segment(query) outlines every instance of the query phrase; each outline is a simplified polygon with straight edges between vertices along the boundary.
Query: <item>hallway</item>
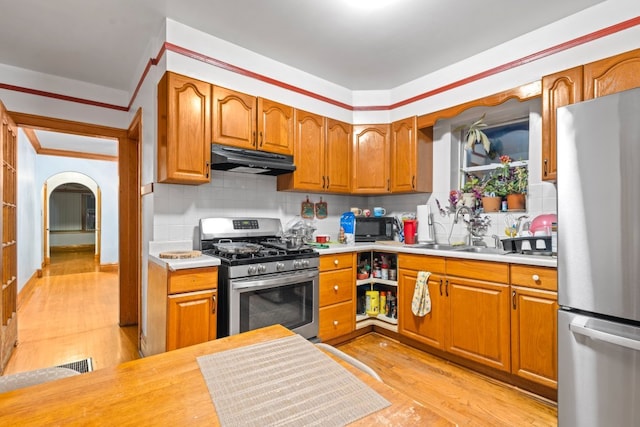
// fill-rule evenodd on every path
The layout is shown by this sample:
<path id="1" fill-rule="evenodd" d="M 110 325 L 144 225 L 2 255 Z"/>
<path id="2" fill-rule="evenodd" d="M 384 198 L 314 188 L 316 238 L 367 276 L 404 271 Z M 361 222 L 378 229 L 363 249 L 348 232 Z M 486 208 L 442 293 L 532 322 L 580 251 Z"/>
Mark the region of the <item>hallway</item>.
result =
<path id="1" fill-rule="evenodd" d="M 24 291 L 20 298 L 21 304 L 18 308 L 18 345 L 10 359 L 4 373 L 8 374 L 67 363 L 91 357 L 95 370 L 138 358 L 136 334 L 138 326 L 118 327 L 118 274 L 114 272 L 99 272 L 91 250 L 87 251 L 52 253 L 51 264 L 43 270 L 43 278 L 36 279 L 36 285 Z"/>

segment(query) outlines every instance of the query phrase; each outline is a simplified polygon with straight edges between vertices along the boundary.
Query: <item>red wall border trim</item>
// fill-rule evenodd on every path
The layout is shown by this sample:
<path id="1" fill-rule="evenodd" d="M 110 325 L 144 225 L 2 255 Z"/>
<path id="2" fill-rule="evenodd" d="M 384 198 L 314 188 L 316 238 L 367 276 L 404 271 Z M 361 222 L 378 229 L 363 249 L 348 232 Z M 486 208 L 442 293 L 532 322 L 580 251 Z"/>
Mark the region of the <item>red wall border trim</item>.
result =
<path id="1" fill-rule="evenodd" d="M 504 64 L 467 77 L 423 93 L 389 105 L 353 106 L 318 94 L 284 82 L 225 62 L 167 42 L 162 45 L 156 57 L 149 60 L 142 74 L 127 106 L 122 106 L 30 88 L 0 83 L 0 89 L 13 91 L 88 105 L 120 111 L 130 111 L 142 85 L 151 67 L 157 65 L 164 54 L 167 50 L 204 62 L 208 64 L 313 98 L 350 111 L 387 111 L 404 106 L 497 74 L 535 61 L 572 48 L 619 32 L 640 25 L 640 15 L 627 20 L 570 40 Z"/>
<path id="2" fill-rule="evenodd" d="M 201 61 L 214 66 L 261 81 L 279 87 L 331 104 L 349 110 L 353 110 L 352 106 L 315 93 L 266 76 L 228 63 L 168 42 L 165 42 L 164 45 L 167 50 Z"/>
<path id="3" fill-rule="evenodd" d="M 56 99 L 72 102 L 120 111 L 128 111 L 129 108 L 125 106 L 121 106 L 82 98 L 59 94 L 57 93 L 24 87 L 0 83 L 0 89 L 4 89 L 12 91 L 25 93 L 33 95 Z"/>

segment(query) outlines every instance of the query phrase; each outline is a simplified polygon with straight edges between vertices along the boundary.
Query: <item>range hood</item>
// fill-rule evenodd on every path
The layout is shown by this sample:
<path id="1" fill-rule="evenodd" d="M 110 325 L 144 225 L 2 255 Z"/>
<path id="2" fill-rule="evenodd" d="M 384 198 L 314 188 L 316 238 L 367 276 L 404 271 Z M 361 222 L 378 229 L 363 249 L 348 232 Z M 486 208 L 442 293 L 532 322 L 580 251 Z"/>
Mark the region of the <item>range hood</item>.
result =
<path id="1" fill-rule="evenodd" d="M 211 144 L 211 169 L 254 174 L 270 175 L 273 176 L 294 172 L 296 168 L 293 162 L 293 157 L 291 156 L 232 147 L 218 144 Z"/>

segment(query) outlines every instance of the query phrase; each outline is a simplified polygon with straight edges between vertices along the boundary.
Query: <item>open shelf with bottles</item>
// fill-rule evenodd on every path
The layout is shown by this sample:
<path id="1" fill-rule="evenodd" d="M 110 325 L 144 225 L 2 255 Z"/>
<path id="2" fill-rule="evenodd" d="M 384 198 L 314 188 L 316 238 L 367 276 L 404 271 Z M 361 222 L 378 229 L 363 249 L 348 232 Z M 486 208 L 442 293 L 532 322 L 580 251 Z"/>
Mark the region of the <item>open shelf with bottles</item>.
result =
<path id="1" fill-rule="evenodd" d="M 374 324 L 393 331 L 397 331 L 397 314 L 398 310 L 397 303 L 397 254 L 377 251 L 359 252 L 357 258 L 358 266 L 356 286 L 356 329 Z"/>

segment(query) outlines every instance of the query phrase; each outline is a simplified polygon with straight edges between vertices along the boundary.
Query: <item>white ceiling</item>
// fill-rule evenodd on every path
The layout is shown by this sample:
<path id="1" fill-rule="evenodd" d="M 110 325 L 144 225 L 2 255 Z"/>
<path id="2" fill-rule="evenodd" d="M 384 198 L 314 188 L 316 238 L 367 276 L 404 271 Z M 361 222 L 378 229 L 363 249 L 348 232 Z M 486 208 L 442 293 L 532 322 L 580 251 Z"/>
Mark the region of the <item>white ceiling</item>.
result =
<path id="1" fill-rule="evenodd" d="M 167 17 L 352 90 L 383 90 L 393 88 L 599 3 L 604 0 L 481 0 L 376 0 L 387 4 L 368 9 L 373 0 L 43 0 L 0 0 L 0 63 L 131 92 L 140 76 L 135 75 L 144 58 L 149 40 L 157 35 Z"/>

